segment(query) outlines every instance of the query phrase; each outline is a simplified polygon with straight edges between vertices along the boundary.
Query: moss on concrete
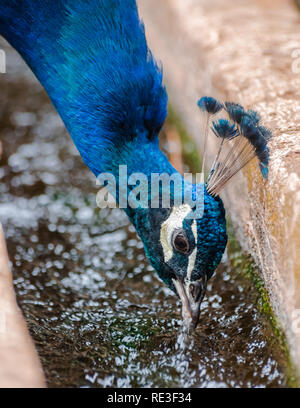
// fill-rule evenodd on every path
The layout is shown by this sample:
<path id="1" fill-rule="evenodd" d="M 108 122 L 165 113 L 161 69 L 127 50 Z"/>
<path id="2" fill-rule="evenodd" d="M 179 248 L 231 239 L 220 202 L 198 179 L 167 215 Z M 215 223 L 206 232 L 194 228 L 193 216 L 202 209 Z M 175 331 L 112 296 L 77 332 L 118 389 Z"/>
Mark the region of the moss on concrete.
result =
<path id="1" fill-rule="evenodd" d="M 286 373 L 286 382 L 288 387 L 298 388 L 300 385 L 300 380 L 295 367 L 291 359 L 288 343 L 285 334 L 280 325 L 272 309 L 270 298 L 263 279 L 253 259 L 250 255 L 243 252 L 235 236 L 232 224 L 227 216 L 228 244 L 229 252 L 235 254 L 230 260 L 233 268 L 237 268 L 242 272 L 242 276 L 245 281 L 251 280 L 258 294 L 257 305 L 259 310 L 270 324 L 281 351 L 285 359 Z M 202 161 L 196 145 L 187 132 L 183 123 L 171 105 L 169 105 L 169 113 L 167 121 L 169 124 L 175 126 L 181 139 L 183 160 L 189 167 L 191 172 L 197 172 L 201 167 Z"/>
<path id="2" fill-rule="evenodd" d="M 297 371 L 291 359 L 288 342 L 284 333 L 273 311 L 271 304 L 269 295 L 264 282 L 254 261 L 251 255 L 245 254 L 242 250 L 235 236 L 231 221 L 227 217 L 228 245 L 229 252 L 233 253 L 234 255 L 231 259 L 232 268 L 239 268 L 245 281 L 250 280 L 253 284 L 258 294 L 257 303 L 256 305 L 267 321 L 271 326 L 277 342 L 276 346 L 280 347 L 281 352 L 285 359 L 286 373 L 286 382 L 289 387 L 298 388 L 300 383 Z"/>

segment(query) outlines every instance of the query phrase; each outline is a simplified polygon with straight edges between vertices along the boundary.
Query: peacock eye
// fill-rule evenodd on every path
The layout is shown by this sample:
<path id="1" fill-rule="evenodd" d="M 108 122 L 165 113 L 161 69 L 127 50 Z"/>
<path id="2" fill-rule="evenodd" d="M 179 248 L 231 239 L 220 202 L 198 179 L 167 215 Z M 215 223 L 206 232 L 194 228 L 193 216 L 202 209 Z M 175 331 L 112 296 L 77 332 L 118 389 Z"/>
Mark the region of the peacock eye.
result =
<path id="1" fill-rule="evenodd" d="M 174 248 L 179 252 L 184 254 L 188 254 L 189 252 L 189 243 L 188 239 L 184 230 L 180 230 L 178 231 L 174 231 L 172 238 L 172 243 Z"/>

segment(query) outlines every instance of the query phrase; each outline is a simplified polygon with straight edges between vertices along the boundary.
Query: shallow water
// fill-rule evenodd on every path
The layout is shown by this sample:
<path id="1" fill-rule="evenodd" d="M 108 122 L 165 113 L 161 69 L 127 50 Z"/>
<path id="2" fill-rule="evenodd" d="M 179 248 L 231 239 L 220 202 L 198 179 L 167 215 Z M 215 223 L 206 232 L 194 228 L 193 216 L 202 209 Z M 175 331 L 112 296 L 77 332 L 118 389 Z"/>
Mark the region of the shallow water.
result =
<path id="1" fill-rule="evenodd" d="M 4 154 L 0 164 L 0 219 L 3 223 L 12 264 L 18 301 L 24 313 L 41 358 L 49 386 L 148 387 L 180 386 L 185 387 L 286 386 L 286 361 L 267 317 L 259 312 L 258 295 L 251 281 L 244 278 L 245 269 L 249 268 L 249 264 L 235 248 L 228 251 L 216 275 L 209 283 L 207 295 L 203 303 L 199 327 L 193 335 L 186 338 L 181 329 L 179 301 L 158 279 L 145 258 L 142 245 L 124 214 L 119 209 L 98 211 L 95 199 L 97 188 L 93 177 L 82 163 L 69 137 L 43 91 L 14 53 L 9 52 L 7 74 L 0 76 L 1 93 L 0 106 L 0 131 Z"/>

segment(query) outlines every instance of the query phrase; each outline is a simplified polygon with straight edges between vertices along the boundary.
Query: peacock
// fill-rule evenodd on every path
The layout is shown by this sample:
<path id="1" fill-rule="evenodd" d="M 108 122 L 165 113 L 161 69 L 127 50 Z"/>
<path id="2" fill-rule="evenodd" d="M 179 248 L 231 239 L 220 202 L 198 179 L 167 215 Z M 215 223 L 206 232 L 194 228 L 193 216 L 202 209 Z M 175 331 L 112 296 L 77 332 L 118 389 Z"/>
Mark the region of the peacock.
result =
<path id="1" fill-rule="evenodd" d="M 213 275 L 225 251 L 227 240 L 225 209 L 219 194 L 229 180 L 256 156 L 258 160 L 262 176 L 267 179 L 269 158 L 268 142 L 272 132 L 261 124 L 259 113 L 232 102 L 220 102 L 213 97 L 205 96 L 199 99 L 198 104 L 203 120 L 204 156 L 201 177 L 195 183 L 177 172 L 159 146 L 159 135 L 168 113 L 168 97 L 163 81 L 162 67 L 155 59 L 147 45 L 144 26 L 139 17 L 136 0 L 0 0 L 0 34 L 18 51 L 45 89 L 66 127 L 84 162 L 97 178 L 103 174 L 112 174 L 116 181 L 115 200 L 119 206 L 121 201 L 128 201 L 136 186 L 132 181 L 132 175 L 143 174 L 144 180 L 149 183 L 153 174 L 168 176 L 177 182 L 171 183 L 168 194 L 169 204 L 164 205 L 162 182 L 158 184 L 158 205 L 152 206 L 154 189 L 147 189 L 143 202 L 136 193 L 135 205 L 121 205 L 134 226 L 143 243 L 148 260 L 164 283 L 180 297 L 182 304 L 182 315 L 188 329 L 195 329 L 199 320 L 200 306 L 206 291 L 207 282 Z M 216 157 L 206 180 L 204 174 L 208 137 L 218 137 L 219 147 Z M 126 177 L 120 176 L 120 167 L 126 166 Z"/>

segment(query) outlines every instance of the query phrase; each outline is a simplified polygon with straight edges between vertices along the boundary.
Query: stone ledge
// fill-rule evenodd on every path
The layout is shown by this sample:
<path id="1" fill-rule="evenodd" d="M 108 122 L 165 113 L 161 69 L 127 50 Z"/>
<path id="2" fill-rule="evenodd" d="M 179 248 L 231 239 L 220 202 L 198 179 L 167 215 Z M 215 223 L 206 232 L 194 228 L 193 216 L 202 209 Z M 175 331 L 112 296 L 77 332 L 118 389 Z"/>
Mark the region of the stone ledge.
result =
<path id="1" fill-rule="evenodd" d="M 262 114 L 264 124 L 272 129 L 274 137 L 270 144 L 271 156 L 269 179 L 264 182 L 255 163 L 251 163 L 226 189 L 222 196 L 243 248 L 251 253 L 261 270 L 271 298 L 273 308 L 288 338 L 293 359 L 300 370 L 300 258 L 298 254 L 300 246 L 300 33 L 300 15 L 292 0 L 255 0 L 250 4 L 242 0 L 163 0 L 138 0 L 139 9 L 146 26 L 146 32 L 150 46 L 155 56 L 162 61 L 169 94 L 172 104 L 181 116 L 187 129 L 201 151 L 200 117 L 196 104 L 198 98 L 206 94 L 239 102 L 247 108 L 254 108 Z M 216 146 L 211 139 L 209 147 L 210 160 L 215 156 Z"/>

